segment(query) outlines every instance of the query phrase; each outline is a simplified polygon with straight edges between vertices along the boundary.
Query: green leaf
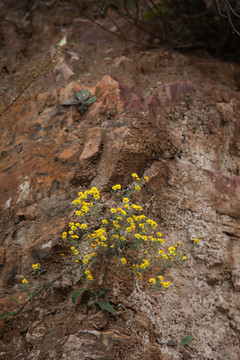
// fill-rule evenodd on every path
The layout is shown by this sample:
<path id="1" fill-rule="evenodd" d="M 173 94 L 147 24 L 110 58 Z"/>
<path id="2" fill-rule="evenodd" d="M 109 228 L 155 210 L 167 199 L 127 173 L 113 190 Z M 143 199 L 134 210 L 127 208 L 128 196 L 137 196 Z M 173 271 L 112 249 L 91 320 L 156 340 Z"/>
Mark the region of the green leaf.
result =
<path id="1" fill-rule="evenodd" d="M 180 345 L 184 346 L 189 344 L 193 338 L 193 336 L 191 335 L 187 335 L 187 336 L 183 338 L 180 344 Z"/>
<path id="2" fill-rule="evenodd" d="M 67 106 L 74 105 L 78 105 L 79 103 L 80 102 L 76 99 L 72 99 L 74 98 L 67 100 L 66 102 L 61 105 L 63 105 Z"/>
<path id="3" fill-rule="evenodd" d="M 97 99 L 97 98 L 98 97 L 94 96 L 89 99 L 85 101 L 84 100 L 84 105 L 90 105 L 94 103 Z"/>
<path id="4" fill-rule="evenodd" d="M 59 46 L 63 46 L 67 44 L 67 38 L 65 35 L 58 44 Z"/>
<path id="5" fill-rule="evenodd" d="M 110 289 L 107 287 L 99 291 L 100 292 L 96 295 L 99 297 L 107 293 Z"/>
<path id="6" fill-rule="evenodd" d="M 72 298 L 72 302 L 75 304 L 77 298 L 80 293 L 84 291 L 88 291 L 92 292 L 92 290 L 85 288 L 81 288 L 79 289 L 73 294 Z"/>
<path id="7" fill-rule="evenodd" d="M 10 311 L 6 313 L 5 314 L 0 316 L 0 319 L 6 319 L 11 316 L 15 315 L 15 312 Z"/>
<path id="8" fill-rule="evenodd" d="M 86 89 L 82 89 L 84 90 L 79 91 L 81 92 L 77 91 L 76 94 L 76 98 L 80 101 L 78 102 L 83 102 L 87 100 L 89 98 L 90 94 L 90 92 Z"/>
<path id="9" fill-rule="evenodd" d="M 98 294 L 98 298 L 99 297 L 105 294 L 107 292 L 104 290 L 100 290 Z"/>
<path id="10" fill-rule="evenodd" d="M 9 296 L 10 299 L 17 303 L 18 308 L 20 304 L 19 304 L 18 300 L 17 300 L 14 298 Z"/>
<path id="11" fill-rule="evenodd" d="M 113 314 L 116 314 L 116 310 L 107 302 L 103 300 L 100 300 L 98 303 L 101 309 L 104 310 L 105 310 Z"/>

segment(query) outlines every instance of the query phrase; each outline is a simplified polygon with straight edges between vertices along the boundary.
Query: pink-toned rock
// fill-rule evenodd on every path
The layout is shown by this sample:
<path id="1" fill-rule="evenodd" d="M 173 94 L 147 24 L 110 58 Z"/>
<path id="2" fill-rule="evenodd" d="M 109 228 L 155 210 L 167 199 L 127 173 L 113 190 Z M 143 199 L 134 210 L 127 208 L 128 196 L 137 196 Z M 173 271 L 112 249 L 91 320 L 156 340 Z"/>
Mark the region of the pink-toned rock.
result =
<path id="1" fill-rule="evenodd" d="M 163 103 L 161 102 L 171 101 L 175 103 L 178 103 L 183 95 L 187 95 L 190 94 L 194 91 L 194 87 L 192 83 L 189 81 L 187 81 L 178 80 L 171 83 L 163 85 L 158 88 L 158 97 L 160 102 Z"/>

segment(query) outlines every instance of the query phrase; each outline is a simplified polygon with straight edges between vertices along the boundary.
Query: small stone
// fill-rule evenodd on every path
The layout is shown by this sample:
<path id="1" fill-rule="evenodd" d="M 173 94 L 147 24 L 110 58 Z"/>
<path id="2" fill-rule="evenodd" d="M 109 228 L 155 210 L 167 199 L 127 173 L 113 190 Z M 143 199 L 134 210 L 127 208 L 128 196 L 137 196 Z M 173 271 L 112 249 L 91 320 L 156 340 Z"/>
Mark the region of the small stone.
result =
<path id="1" fill-rule="evenodd" d="M 167 344 L 169 346 L 173 347 L 177 346 L 177 344 L 175 340 L 172 339 L 168 341 Z"/>

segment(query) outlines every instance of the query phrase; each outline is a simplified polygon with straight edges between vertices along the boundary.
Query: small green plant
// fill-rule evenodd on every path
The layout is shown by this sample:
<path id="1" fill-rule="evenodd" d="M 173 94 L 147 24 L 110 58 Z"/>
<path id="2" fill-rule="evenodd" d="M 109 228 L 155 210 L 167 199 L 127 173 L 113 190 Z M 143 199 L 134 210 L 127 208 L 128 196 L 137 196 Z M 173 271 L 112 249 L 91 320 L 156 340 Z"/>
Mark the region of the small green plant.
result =
<path id="1" fill-rule="evenodd" d="M 61 104 L 65 106 L 78 105 L 79 111 L 82 116 L 85 112 L 86 112 L 87 108 L 97 100 L 97 98 L 96 96 L 90 97 L 91 96 L 90 92 L 86 89 L 82 89 L 81 91 L 77 91 L 76 93 L 76 97 L 68 100 L 65 103 Z"/>
<path id="2" fill-rule="evenodd" d="M 115 309 L 110 305 L 110 303 L 99 298 L 104 295 L 109 291 L 109 288 L 103 289 L 101 290 L 97 293 L 91 289 L 87 288 L 80 288 L 73 294 L 72 299 L 72 301 L 75 305 L 78 295 L 83 292 L 87 292 L 91 295 L 94 296 L 94 299 L 90 299 L 87 304 L 87 305 L 89 308 L 93 306 L 94 304 L 98 305 L 101 309 L 109 312 L 114 315 L 117 313 Z"/>
<path id="3" fill-rule="evenodd" d="M 145 215 L 142 206 L 137 204 L 134 200 L 139 198 L 139 194 L 148 181 L 147 177 L 140 179 L 137 173 L 132 174 L 133 181 L 127 189 L 123 190 L 120 184 L 112 186 L 112 196 L 108 203 L 102 203 L 98 189 L 94 186 L 89 190 L 78 193 L 78 197 L 72 202 L 77 208 L 75 212 L 76 219 L 70 222 L 68 230 L 62 233 L 62 237 L 69 245 L 72 257 L 63 259 L 65 267 L 70 266 L 73 262 L 77 263 L 85 283 L 94 284 L 94 277 L 91 271 L 98 271 L 102 271 L 102 283 L 98 295 L 90 288 L 81 288 L 74 293 L 72 300 L 76 302 L 76 297 L 83 291 L 90 291 L 98 297 L 101 292 L 108 284 L 112 274 L 116 273 L 131 276 L 133 281 L 142 281 L 147 280 L 152 289 L 164 290 L 171 285 L 170 281 L 164 280 L 164 276 L 167 270 L 174 265 L 179 266 L 186 261 L 186 254 L 180 242 L 171 246 L 167 246 L 158 227 L 157 222 Z M 97 303 L 103 310 L 104 304 L 94 299 L 93 303 Z M 105 310 L 112 312 L 108 302 Z M 196 244 L 199 240 L 196 237 L 192 243 Z"/>

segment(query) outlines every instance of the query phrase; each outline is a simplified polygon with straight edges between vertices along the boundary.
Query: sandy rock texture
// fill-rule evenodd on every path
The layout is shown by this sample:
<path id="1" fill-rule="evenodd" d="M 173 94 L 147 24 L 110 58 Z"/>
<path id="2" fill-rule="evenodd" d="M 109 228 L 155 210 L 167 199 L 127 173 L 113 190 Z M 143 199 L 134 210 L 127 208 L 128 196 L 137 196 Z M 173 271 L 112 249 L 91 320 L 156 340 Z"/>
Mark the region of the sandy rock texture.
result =
<path id="1" fill-rule="evenodd" d="M 25 311 L 8 326 L 6 321 L 1 324 L 0 357 L 4 360 L 14 359 L 37 360 L 49 359 L 146 360 L 176 360 L 180 359 L 211 360 L 240 360 L 240 124 L 239 120 L 240 96 L 233 79 L 236 66 L 160 49 L 146 50 L 126 49 L 122 43 L 113 49 L 112 36 L 102 36 L 102 31 L 96 38 L 91 26 L 75 21 L 72 28 L 73 47 L 62 54 L 61 62 L 56 69 L 57 82 L 51 90 L 37 92 L 29 103 L 13 106 L 10 123 L 1 123 L 0 146 L 0 310 L 9 311 L 16 305 L 11 296 L 21 303 L 27 299 L 19 291 L 23 277 L 32 278 L 31 265 L 39 261 L 46 270 L 49 281 L 62 272 L 61 253 L 69 250 L 60 238 L 75 210 L 71 203 L 79 191 L 96 185 L 106 199 L 113 185 L 120 182 L 124 188 L 130 183 L 133 171 L 150 178 L 144 192 L 139 199 L 151 216 L 159 222 L 165 241 L 172 244 L 181 241 L 186 250 L 192 251 L 183 267 L 169 270 L 167 277 L 174 284 L 164 292 L 156 292 L 140 283 L 135 285 L 113 273 L 111 281 L 112 290 L 107 298 L 117 310 L 116 317 L 101 311 L 96 306 L 88 310 L 83 301 L 73 305 L 70 297 L 80 284 L 69 279 L 60 279 L 39 298 L 26 305 Z M 90 93 L 98 97 L 97 101 L 89 107 L 84 115 L 80 115 L 76 106 L 62 107 L 62 103 L 75 95 L 80 89 L 89 89 Z M 80 26 L 86 64 L 80 61 L 82 55 L 77 30 Z M 178 345 L 187 334 L 194 336 L 191 342 L 186 348 Z M 192 252 L 194 237 L 201 239 Z"/>

